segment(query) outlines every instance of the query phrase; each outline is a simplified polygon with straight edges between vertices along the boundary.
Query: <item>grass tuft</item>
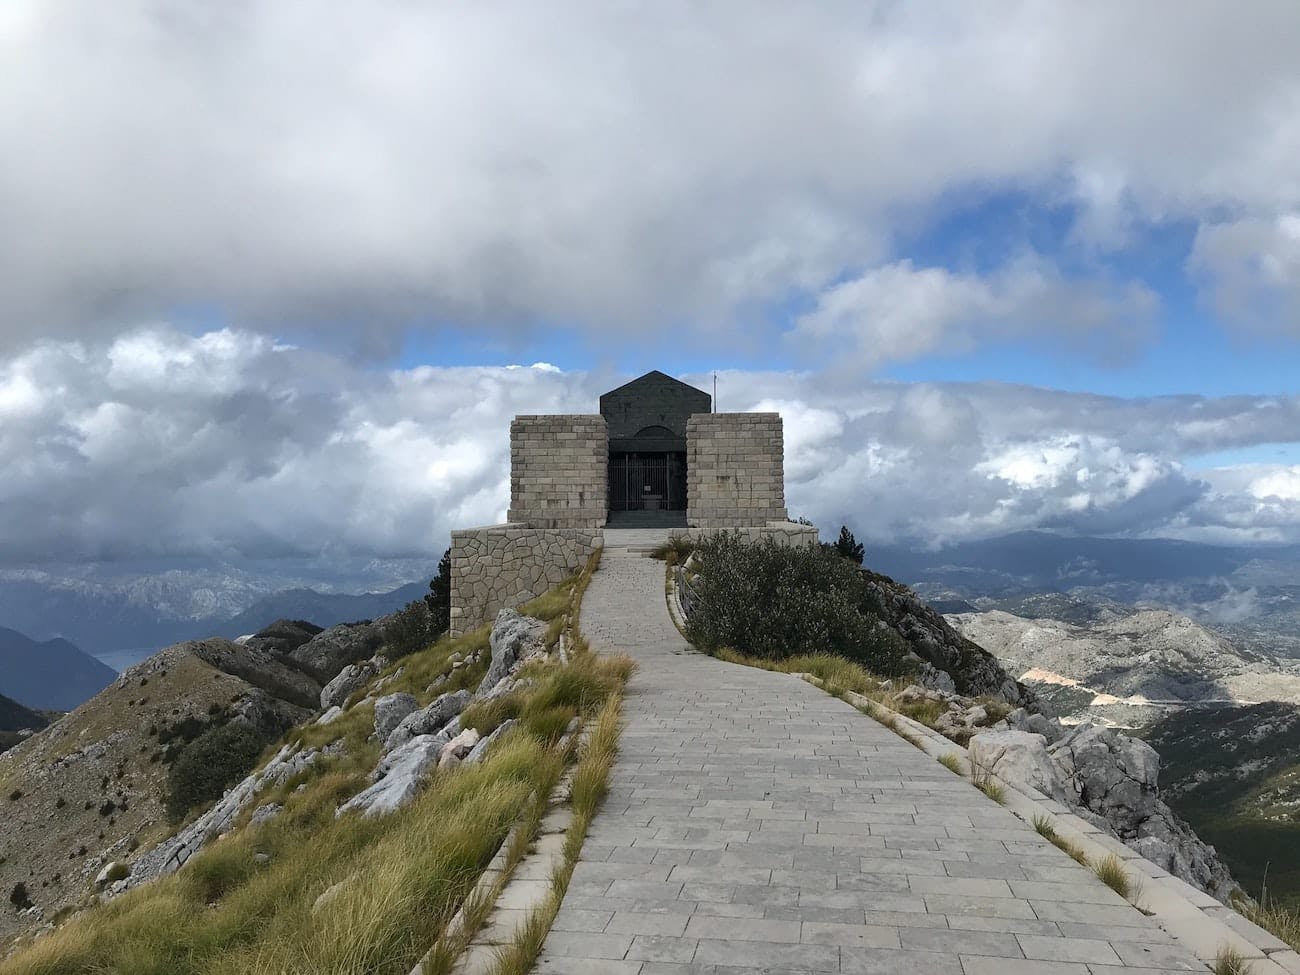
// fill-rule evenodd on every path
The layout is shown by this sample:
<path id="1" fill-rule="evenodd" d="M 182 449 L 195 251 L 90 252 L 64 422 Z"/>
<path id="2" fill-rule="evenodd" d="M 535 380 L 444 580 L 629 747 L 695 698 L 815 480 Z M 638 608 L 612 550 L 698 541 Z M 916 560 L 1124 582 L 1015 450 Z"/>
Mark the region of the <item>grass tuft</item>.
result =
<path id="1" fill-rule="evenodd" d="M 1266 886 L 1257 903 L 1244 898 L 1237 899 L 1233 905 L 1235 909 L 1253 923 L 1266 930 L 1290 945 L 1295 950 L 1300 951 L 1300 906 L 1279 903 L 1270 896 Z"/>
<path id="2" fill-rule="evenodd" d="M 1224 945 L 1217 950 L 1212 970 L 1215 975 L 1249 975 L 1250 965 L 1244 956 L 1234 948 Z"/>
<path id="3" fill-rule="evenodd" d="M 946 752 L 938 757 L 937 761 L 947 769 L 955 774 L 964 776 L 965 772 L 963 765 L 964 760 L 957 752 Z"/>
<path id="4" fill-rule="evenodd" d="M 1036 831 L 1059 849 L 1060 849 L 1081 865 L 1088 866 L 1089 862 L 1087 857 L 1083 850 L 1074 843 L 1058 834 L 1048 817 L 1042 815 L 1038 815 L 1033 818 L 1032 823 Z"/>
<path id="5" fill-rule="evenodd" d="M 1126 899 L 1131 899 L 1135 892 L 1135 885 L 1120 859 L 1112 854 L 1093 866 L 1094 872 L 1099 879 L 1118 894 Z"/>

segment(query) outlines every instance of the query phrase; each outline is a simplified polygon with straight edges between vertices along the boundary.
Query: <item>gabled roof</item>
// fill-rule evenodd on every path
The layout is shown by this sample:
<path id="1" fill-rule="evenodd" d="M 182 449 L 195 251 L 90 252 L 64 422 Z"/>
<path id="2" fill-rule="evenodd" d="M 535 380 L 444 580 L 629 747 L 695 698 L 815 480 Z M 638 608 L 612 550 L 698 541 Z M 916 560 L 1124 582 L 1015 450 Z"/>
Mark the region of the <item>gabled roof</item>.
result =
<path id="1" fill-rule="evenodd" d="M 658 370 L 653 370 L 602 395 L 624 391 L 640 384 L 652 381 L 658 383 L 665 381 L 682 387 L 693 392 L 708 396 L 708 393 L 681 381 Z"/>

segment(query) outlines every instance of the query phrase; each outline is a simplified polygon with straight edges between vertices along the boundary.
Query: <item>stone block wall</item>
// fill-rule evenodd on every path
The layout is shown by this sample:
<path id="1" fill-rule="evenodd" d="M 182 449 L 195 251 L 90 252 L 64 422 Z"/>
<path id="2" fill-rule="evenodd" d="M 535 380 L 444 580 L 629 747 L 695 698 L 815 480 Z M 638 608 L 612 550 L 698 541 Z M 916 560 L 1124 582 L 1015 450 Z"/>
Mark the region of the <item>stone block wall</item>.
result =
<path id="1" fill-rule="evenodd" d="M 690 416 L 687 426 L 688 503 L 687 520 L 689 527 L 707 529 L 765 527 L 768 522 L 788 522 L 784 497 L 783 459 L 783 423 L 779 413 L 714 413 Z"/>
<path id="2" fill-rule="evenodd" d="M 593 415 L 516 415 L 511 425 L 511 500 L 507 521 L 535 528 L 595 529 L 604 527 L 607 516 L 608 436 L 604 417 Z"/>
<path id="3" fill-rule="evenodd" d="M 535 528 L 515 523 L 452 531 L 450 632 L 454 635 L 460 635 L 492 620 L 500 609 L 516 606 L 548 591 L 585 565 L 592 552 L 603 545 L 603 528 Z"/>

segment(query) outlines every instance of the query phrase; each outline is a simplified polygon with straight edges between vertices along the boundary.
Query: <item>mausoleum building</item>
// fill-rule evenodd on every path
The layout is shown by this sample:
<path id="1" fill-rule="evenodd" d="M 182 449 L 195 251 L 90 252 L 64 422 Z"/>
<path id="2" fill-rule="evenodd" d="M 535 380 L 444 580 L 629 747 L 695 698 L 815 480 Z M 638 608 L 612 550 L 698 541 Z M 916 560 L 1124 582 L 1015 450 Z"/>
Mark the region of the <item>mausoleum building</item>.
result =
<path id="1" fill-rule="evenodd" d="M 511 495 L 506 524 L 452 532 L 451 633 L 462 634 L 492 619 L 497 611 L 540 595 L 580 568 L 604 541 L 605 527 L 659 529 L 665 534 L 697 534 L 735 529 L 755 539 L 769 535 L 789 544 L 811 544 L 818 538 L 815 527 L 790 523 L 784 497 L 782 418 L 776 413 L 714 413 L 710 395 L 655 370 L 601 396 L 598 415 L 519 415 L 511 422 Z"/>

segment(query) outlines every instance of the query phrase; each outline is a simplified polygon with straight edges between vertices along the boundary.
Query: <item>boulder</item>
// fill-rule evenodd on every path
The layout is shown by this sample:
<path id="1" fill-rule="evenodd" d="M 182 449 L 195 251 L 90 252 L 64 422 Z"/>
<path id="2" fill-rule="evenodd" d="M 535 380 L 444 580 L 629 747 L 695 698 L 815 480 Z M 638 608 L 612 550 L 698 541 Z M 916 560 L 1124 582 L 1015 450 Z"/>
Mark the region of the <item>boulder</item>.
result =
<path id="1" fill-rule="evenodd" d="M 384 740 L 384 751 L 391 751 L 416 737 L 433 734 L 462 712 L 471 702 L 473 695 L 467 690 L 462 690 L 452 693 L 444 693 L 424 708 L 412 711 L 404 717 Z"/>
<path id="2" fill-rule="evenodd" d="M 414 696 L 408 693 L 396 693 L 378 698 L 375 702 L 374 710 L 375 730 L 376 735 L 381 742 L 386 742 L 393 731 L 417 708 L 418 702 Z"/>
<path id="3" fill-rule="evenodd" d="M 446 740 L 434 735 L 420 735 L 405 742 L 384 759 L 387 771 L 378 781 L 339 807 L 335 815 L 356 811 L 366 818 L 390 813 L 401 808 L 415 798 L 423 788 L 429 774 L 437 764 Z"/>
<path id="4" fill-rule="evenodd" d="M 283 805 L 278 803 L 269 803 L 256 808 L 250 818 L 250 826 L 257 826 L 269 822 L 279 816 L 283 809 Z"/>
<path id="5" fill-rule="evenodd" d="M 477 730 L 470 728 L 462 731 L 454 738 L 444 744 L 441 749 L 439 757 L 440 764 L 449 754 L 459 760 L 468 755 L 479 742 L 482 737 Z"/>
<path id="6" fill-rule="evenodd" d="M 1034 791 L 1060 801 L 1068 799 L 1068 788 L 1060 770 L 1048 752 L 1046 740 L 1043 736 L 1022 731 L 984 731 L 970 740 L 969 751 L 973 765 L 1027 791 Z"/>
<path id="7" fill-rule="evenodd" d="M 482 694 L 488 692 L 507 676 L 520 658 L 529 652 L 541 648 L 547 625 L 543 621 L 530 617 L 523 616 L 513 609 L 505 608 L 498 613 L 489 638 L 491 661 L 487 672 L 479 686 L 478 693 Z"/>
<path id="8" fill-rule="evenodd" d="M 103 887 L 110 883 L 120 882 L 130 875 L 131 871 L 129 866 L 123 862 L 114 860 L 109 862 L 100 870 L 95 879 L 96 887 Z"/>
<path id="9" fill-rule="evenodd" d="M 318 725 L 324 725 L 329 724 L 341 717 L 344 712 L 341 706 L 335 705 L 320 715 L 320 717 L 314 722 Z"/>
<path id="10" fill-rule="evenodd" d="M 1159 755 L 1145 742 L 1121 734 L 1110 728 L 1082 723 L 1049 748 L 1050 754 L 1062 773 L 1073 784 L 1074 800 L 1106 819 L 1123 836 L 1134 836 L 1139 826 L 1155 814 L 1159 800 L 1158 789 Z"/>
<path id="11" fill-rule="evenodd" d="M 380 671 L 373 661 L 367 661 L 360 663 L 347 665 L 320 692 L 320 705 L 322 709 L 340 706 L 356 691 L 366 686 Z"/>
<path id="12" fill-rule="evenodd" d="M 1042 714 L 1031 712 L 1023 708 L 1017 708 L 1009 713 L 1005 719 L 1007 726 L 1011 729 L 1041 735 L 1049 742 L 1055 742 L 1065 735 L 1065 731 L 1058 721 L 1049 718 Z"/>
<path id="13" fill-rule="evenodd" d="M 339 624 L 319 633 L 290 653 L 288 657 L 304 670 L 322 682 L 331 681 L 346 665 L 369 659 L 382 644 L 382 631 L 369 622 Z"/>
<path id="14" fill-rule="evenodd" d="M 489 734 L 478 741 L 464 758 L 464 764 L 473 765 L 482 761 L 485 757 L 489 748 L 513 727 L 517 724 L 517 719 L 508 719 Z"/>

